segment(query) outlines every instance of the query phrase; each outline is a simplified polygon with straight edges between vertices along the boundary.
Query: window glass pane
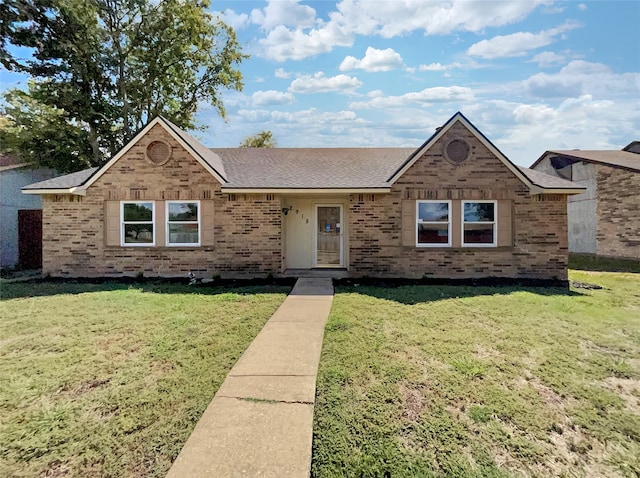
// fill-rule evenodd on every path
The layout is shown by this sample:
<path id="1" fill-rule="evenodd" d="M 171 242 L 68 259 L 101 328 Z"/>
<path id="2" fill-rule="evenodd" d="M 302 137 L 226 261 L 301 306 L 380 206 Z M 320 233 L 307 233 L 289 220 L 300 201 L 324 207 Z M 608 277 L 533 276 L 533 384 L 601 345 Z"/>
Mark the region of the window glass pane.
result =
<path id="1" fill-rule="evenodd" d="M 169 224 L 169 243 L 174 244 L 198 244 L 198 224 Z"/>
<path id="2" fill-rule="evenodd" d="M 124 221 L 152 221 L 153 211 L 153 203 L 126 203 L 123 205 L 124 213 Z"/>
<path id="3" fill-rule="evenodd" d="M 188 221 L 197 222 L 198 218 L 198 203 L 169 203 L 169 221 Z"/>
<path id="4" fill-rule="evenodd" d="M 494 222 L 494 203 L 464 203 L 464 221 L 477 222 Z"/>
<path id="5" fill-rule="evenodd" d="M 449 214 L 448 211 L 448 203 L 425 203 L 422 202 L 418 203 L 419 211 L 418 216 L 419 220 L 426 221 L 448 221 Z"/>
<path id="6" fill-rule="evenodd" d="M 418 223 L 418 244 L 435 244 L 448 243 L 448 224 L 428 224 Z"/>
<path id="7" fill-rule="evenodd" d="M 492 244 L 494 241 L 494 235 L 493 226 L 489 226 L 482 224 L 464 224 L 464 243 L 473 244 Z"/>
<path id="8" fill-rule="evenodd" d="M 153 224 L 149 223 L 150 224 L 125 224 L 124 229 L 125 233 L 124 242 L 129 244 L 134 243 L 146 243 L 150 244 L 153 243 Z"/>

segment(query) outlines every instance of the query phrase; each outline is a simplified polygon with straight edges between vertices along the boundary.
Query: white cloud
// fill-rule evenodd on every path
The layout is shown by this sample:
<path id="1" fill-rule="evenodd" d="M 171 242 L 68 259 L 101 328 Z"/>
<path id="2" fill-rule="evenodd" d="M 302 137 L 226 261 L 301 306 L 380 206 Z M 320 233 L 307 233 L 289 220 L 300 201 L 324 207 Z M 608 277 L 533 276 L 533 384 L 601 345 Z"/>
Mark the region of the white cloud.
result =
<path id="1" fill-rule="evenodd" d="M 351 46 L 354 36 L 338 24 L 331 23 L 319 29 L 313 29 L 305 34 L 301 29 L 291 30 L 283 25 L 279 25 L 269 32 L 266 38 L 259 40 L 259 44 L 264 48 L 262 53 L 265 57 L 276 61 L 301 60 L 322 53 L 330 52 L 334 46 Z"/>
<path id="2" fill-rule="evenodd" d="M 557 97 L 565 98 L 578 97 L 582 95 L 592 95 L 596 97 L 640 97 L 640 72 L 616 74 L 606 65 L 598 63 L 592 63 L 581 60 L 574 60 L 564 67 L 557 73 L 553 74 L 541 73 L 534 75 L 523 82 L 526 91 L 534 97 L 551 98 Z"/>
<path id="3" fill-rule="evenodd" d="M 524 56 L 527 52 L 550 44 L 554 42 L 558 36 L 565 32 L 579 27 L 580 25 L 574 22 L 568 22 L 556 28 L 542 31 L 538 33 L 522 32 L 486 39 L 472 45 L 467 51 L 469 55 L 486 59 L 490 59 L 510 57 Z"/>
<path id="4" fill-rule="evenodd" d="M 453 69 L 462 67 L 461 63 L 456 62 L 449 64 L 442 64 L 438 62 L 436 63 L 432 63 L 428 65 L 423 64 L 419 65 L 419 71 L 445 71 Z"/>
<path id="5" fill-rule="evenodd" d="M 513 2 L 471 2 L 464 0 L 435 1 L 407 0 L 394 2 L 374 0 L 344 0 L 337 5 L 342 22 L 347 25 L 356 33 L 365 35 L 374 34 L 389 38 L 421 30 L 427 35 L 450 33 L 456 31 L 481 32 L 485 27 L 506 25 L 524 18 L 540 5 L 551 4 L 549 0 L 533 0 Z"/>
<path id="6" fill-rule="evenodd" d="M 579 10 L 584 11 L 586 11 L 588 7 L 584 3 L 580 3 L 578 6 Z"/>
<path id="7" fill-rule="evenodd" d="M 368 93 L 367 94 L 368 97 L 380 97 L 384 95 L 383 91 L 381 90 L 373 90 Z"/>
<path id="8" fill-rule="evenodd" d="M 614 102 L 610 100 L 598 100 L 590 95 L 584 95 L 565 100 L 555 106 L 547 104 L 530 104 L 501 101 L 490 101 L 478 103 L 468 115 L 473 122 L 475 117 L 482 118 L 481 130 L 512 160 L 518 164 L 529 166 L 546 150 L 557 149 L 618 149 L 634 138 L 640 126 L 640 100 L 625 102 Z"/>
<path id="9" fill-rule="evenodd" d="M 289 92 L 281 92 L 273 90 L 268 90 L 266 91 L 259 91 L 255 92 L 252 96 L 252 104 L 255 106 L 263 106 L 278 105 L 289 104 L 293 102 L 295 98 L 293 94 Z"/>
<path id="10" fill-rule="evenodd" d="M 563 54 L 559 54 L 551 51 L 545 51 L 535 55 L 529 62 L 537 63 L 539 67 L 543 68 L 552 66 L 560 64 L 566 62 L 567 56 Z"/>
<path id="11" fill-rule="evenodd" d="M 342 74 L 331 77 L 325 77 L 323 72 L 318 72 L 313 75 L 302 75 L 292 81 L 289 90 L 295 93 L 306 93 L 304 94 L 318 93 L 335 92 L 343 94 L 351 94 L 363 84 L 357 77 L 352 77 Z"/>
<path id="12" fill-rule="evenodd" d="M 552 5 L 553 0 L 525 0 L 514 2 L 470 2 L 466 0 L 429 1 L 417 0 L 406 0 L 399 2 L 372 0 L 343 0 L 336 5 L 336 10 L 329 13 L 326 20 L 315 17 L 316 11 L 293 0 L 279 1 L 271 0 L 263 10 L 252 10 L 251 20 L 268 32 L 266 38 L 258 40 L 263 50 L 259 53 L 267 58 L 278 61 L 299 60 L 332 50 L 337 46 L 352 46 L 356 35 L 376 35 L 386 38 L 404 35 L 420 30 L 426 35 L 446 34 L 459 31 L 481 32 L 485 28 L 507 25 L 523 19 L 541 5 Z"/>
<path id="13" fill-rule="evenodd" d="M 220 14 L 222 21 L 236 30 L 239 30 L 243 28 L 248 24 L 249 18 L 247 14 L 243 13 L 239 14 L 234 11 L 235 10 L 227 9 Z"/>
<path id="14" fill-rule="evenodd" d="M 363 58 L 360 60 L 352 56 L 346 56 L 338 68 L 342 71 L 348 71 L 354 69 L 361 69 L 370 72 L 376 72 L 389 71 L 403 66 L 402 56 L 390 48 L 384 50 L 380 50 L 372 47 L 368 47 Z"/>
<path id="15" fill-rule="evenodd" d="M 254 9 L 251 13 L 251 21 L 259 25 L 265 30 L 270 30 L 279 25 L 285 25 L 292 26 L 296 28 L 305 28 L 313 26 L 316 20 L 316 11 L 312 7 L 305 5 L 300 5 L 298 0 L 267 0 L 267 6 L 263 9 Z"/>
<path id="16" fill-rule="evenodd" d="M 396 108 L 408 105 L 421 105 L 426 106 L 434 103 L 451 102 L 467 102 L 473 100 L 474 96 L 473 92 L 469 87 L 452 86 L 450 87 L 436 87 L 428 88 L 418 92 L 411 92 L 396 96 L 378 96 L 366 101 L 352 102 L 349 107 L 356 109 L 385 108 Z"/>
<path id="17" fill-rule="evenodd" d="M 282 68 L 279 68 L 275 70 L 274 76 L 277 78 L 285 79 L 289 79 L 291 77 L 291 73 L 286 71 Z"/>

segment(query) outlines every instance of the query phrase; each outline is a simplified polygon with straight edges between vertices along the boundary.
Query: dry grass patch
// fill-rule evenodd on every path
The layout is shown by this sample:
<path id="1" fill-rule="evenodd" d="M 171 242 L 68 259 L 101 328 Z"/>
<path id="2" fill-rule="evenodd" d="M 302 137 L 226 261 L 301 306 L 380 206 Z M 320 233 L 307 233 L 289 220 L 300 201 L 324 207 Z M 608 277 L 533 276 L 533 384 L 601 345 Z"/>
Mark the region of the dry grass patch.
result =
<path id="1" fill-rule="evenodd" d="M 42 283 L 38 284 L 2 284 L 0 335 L 4 341 L 0 353 L 0 477 L 163 477 L 204 410 L 232 366 L 283 300 L 288 289 L 266 287 L 237 289 L 195 288 L 175 285 L 69 284 Z"/>
<path id="2" fill-rule="evenodd" d="M 580 476 L 640 477 L 640 426 L 639 393 L 640 325 L 636 309 L 640 306 L 640 275 L 628 273 L 571 273 L 575 281 L 601 285 L 603 289 L 547 289 L 537 288 L 416 286 L 389 288 L 358 286 L 338 289 L 326 330 L 317 387 L 312 474 L 318 477 L 515 477 Z"/>

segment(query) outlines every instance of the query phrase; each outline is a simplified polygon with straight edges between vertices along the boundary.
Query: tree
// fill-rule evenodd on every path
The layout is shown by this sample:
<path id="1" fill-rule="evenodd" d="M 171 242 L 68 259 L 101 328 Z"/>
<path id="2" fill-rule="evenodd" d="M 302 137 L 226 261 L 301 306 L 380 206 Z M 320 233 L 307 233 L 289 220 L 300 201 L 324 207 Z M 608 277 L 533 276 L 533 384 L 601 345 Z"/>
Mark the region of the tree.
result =
<path id="1" fill-rule="evenodd" d="M 9 0 L 0 7 L 0 17 L 3 21 L 0 60 L 7 69 L 28 73 L 34 80 L 28 91 L 21 93 L 32 98 L 28 103 L 36 108 L 51 108 L 62 111 L 48 118 L 62 130 L 76 129 L 84 132 L 73 135 L 79 141 L 74 148 L 79 160 L 71 163 L 62 170 L 76 170 L 80 164 L 100 164 L 106 156 L 112 155 L 134 136 L 137 131 L 153 117 L 161 114 L 182 128 L 195 128 L 194 117 L 200 103 L 211 103 L 224 118 L 225 110 L 219 94 L 222 89 L 242 90 L 242 76 L 237 67 L 246 56 L 242 53 L 233 29 L 207 12 L 209 0 L 30 0 Z M 9 92 L 5 97 L 7 115 L 13 123 L 13 133 L 24 133 L 20 116 L 13 116 L 17 92 Z M 12 55 L 9 45 L 31 48 L 33 53 L 28 59 Z M 25 144 L 24 139 L 14 138 L 12 145 Z M 38 161 L 47 161 L 52 158 L 39 157 Z"/>
<path id="2" fill-rule="evenodd" d="M 74 125 L 66 115 L 64 110 L 46 105 L 37 101 L 34 97 L 37 93 L 31 83 L 29 93 L 18 90 L 13 90 L 4 95 L 7 104 L 0 128 L 0 143 L 2 152 L 13 154 L 19 157 L 25 162 L 47 166 L 62 172 L 84 169 L 88 166 L 86 158 L 91 157 L 92 153 L 87 131 Z"/>
<path id="3" fill-rule="evenodd" d="M 275 146 L 276 142 L 271 131 L 265 130 L 267 131 L 262 131 L 252 136 L 249 136 L 243 140 L 239 147 L 248 148 L 271 148 Z"/>

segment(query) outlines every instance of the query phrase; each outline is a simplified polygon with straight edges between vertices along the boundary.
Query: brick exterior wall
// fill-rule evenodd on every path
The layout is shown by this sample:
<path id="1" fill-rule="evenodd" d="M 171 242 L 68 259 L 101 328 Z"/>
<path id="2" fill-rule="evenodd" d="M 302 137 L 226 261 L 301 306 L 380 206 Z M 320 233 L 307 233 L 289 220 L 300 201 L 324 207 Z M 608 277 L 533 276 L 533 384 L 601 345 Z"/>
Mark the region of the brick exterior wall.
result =
<path id="1" fill-rule="evenodd" d="M 85 197 L 45 195 L 43 199 L 43 272 L 52 276 L 71 277 L 137 276 L 184 276 L 190 271 L 201 277 L 249 277 L 276 274 L 282 270 L 282 199 L 277 195 L 223 194 L 217 181 L 160 126 L 156 126 L 90 186 Z M 458 123 L 398 180 L 389 194 L 354 194 L 349 196 L 349 207 L 344 220 L 348 223 L 349 271 L 352 276 L 462 278 L 501 277 L 567 280 L 566 195 L 531 196 L 519 180 L 469 131 Z M 509 246 L 473 248 L 419 248 L 402 245 L 402 201 L 409 199 L 493 199 L 511 202 Z M 213 245 L 198 247 L 126 247 L 106 245 L 106 201 L 137 200 L 165 201 L 171 199 L 213 201 Z M 442 147 L 452 136 L 463 137 L 473 146 L 473 157 L 456 167 L 444 160 Z M 155 165 L 145 157 L 146 146 L 157 138 L 168 142 L 173 149 L 173 158 L 163 166 Z"/>
<path id="2" fill-rule="evenodd" d="M 350 242 L 350 274 L 357 276 L 460 278 L 499 277 L 566 280 L 568 255 L 567 238 L 566 195 L 530 196 L 526 187 L 470 132 L 460 124 L 456 124 L 415 163 L 405 173 L 394 185 L 390 195 L 351 195 L 350 200 L 349 220 Z M 419 248 L 412 246 L 401 246 L 402 211 L 401 206 L 402 199 L 449 199 L 456 200 L 491 199 L 512 201 L 512 215 L 513 245 L 507 247 L 457 248 Z M 473 156 L 458 166 L 451 165 L 443 156 L 443 147 L 453 137 L 463 138 L 472 146 Z"/>
<path id="3" fill-rule="evenodd" d="M 597 165 L 597 187 L 598 191 L 597 208 L 597 247 L 596 254 L 600 256 L 640 259 L 640 173 L 620 168 Z"/>
<path id="4" fill-rule="evenodd" d="M 192 270 L 198 277 L 227 276 L 262 276 L 280 271 L 282 251 L 281 234 L 281 200 L 271 195 L 230 195 L 221 193 L 219 183 L 178 143 L 161 126 L 156 126 L 88 188 L 86 196 L 43 196 L 43 273 L 53 276 L 84 277 L 97 277 L 142 274 L 146 277 L 165 276 L 184 276 Z M 189 199 L 214 200 L 214 233 L 212 246 L 198 247 L 126 247 L 105 245 L 105 200 L 152 200 L 163 201 L 170 199 Z M 173 150 L 172 160 L 162 166 L 155 165 L 145 157 L 146 146 L 157 138 L 168 142 Z"/>

